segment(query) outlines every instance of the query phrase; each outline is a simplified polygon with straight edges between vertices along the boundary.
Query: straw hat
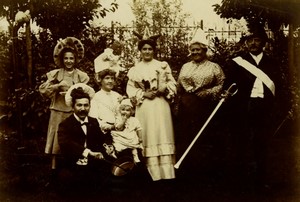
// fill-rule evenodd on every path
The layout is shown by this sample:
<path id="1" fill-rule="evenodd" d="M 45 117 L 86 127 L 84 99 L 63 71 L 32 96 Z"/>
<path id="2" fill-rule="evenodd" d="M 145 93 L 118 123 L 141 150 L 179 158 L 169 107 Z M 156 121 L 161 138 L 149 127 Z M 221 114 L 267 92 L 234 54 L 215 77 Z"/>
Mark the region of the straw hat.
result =
<path id="1" fill-rule="evenodd" d="M 64 39 L 60 39 L 54 49 L 53 56 L 55 64 L 59 67 L 63 67 L 63 64 L 61 64 L 61 59 L 60 55 L 64 49 L 69 48 L 73 50 L 74 50 L 77 55 L 77 62 L 80 62 L 82 58 L 83 60 L 84 54 L 84 47 L 80 40 L 74 37 L 67 37 Z"/>

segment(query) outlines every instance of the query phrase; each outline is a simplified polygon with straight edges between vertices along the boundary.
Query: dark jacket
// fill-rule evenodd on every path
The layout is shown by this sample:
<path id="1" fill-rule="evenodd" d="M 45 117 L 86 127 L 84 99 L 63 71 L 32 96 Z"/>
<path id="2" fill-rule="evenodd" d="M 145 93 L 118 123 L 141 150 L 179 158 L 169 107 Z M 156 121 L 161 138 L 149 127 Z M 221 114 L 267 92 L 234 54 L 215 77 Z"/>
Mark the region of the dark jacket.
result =
<path id="1" fill-rule="evenodd" d="M 76 119 L 73 114 L 72 114 L 59 125 L 58 134 L 58 142 L 60 146 L 62 153 L 68 162 L 75 165 L 77 160 L 82 157 L 82 154 L 85 149 L 84 144 L 86 138 L 87 144 L 86 148 L 87 148 L 94 152 L 100 152 L 104 155 L 106 154 L 103 145 L 104 141 L 105 142 L 109 139 L 108 135 L 103 134 L 99 126 L 97 119 L 90 117 L 88 117 L 87 131 L 87 135 L 85 135 L 81 127 L 81 124 Z"/>
<path id="2" fill-rule="evenodd" d="M 230 102 L 232 102 L 233 106 L 242 108 L 247 107 L 248 100 L 250 99 L 251 92 L 256 78 L 255 76 L 239 65 L 232 60 L 228 65 L 228 71 L 226 75 L 226 85 L 228 86 L 233 83 L 237 83 L 238 90 L 237 94 L 232 97 Z M 276 72 L 278 72 L 278 65 L 276 65 L 275 61 L 265 54 L 265 52 L 258 66 L 249 53 L 247 54 L 240 56 L 263 71 L 275 84 L 275 96 L 278 87 L 277 82 L 277 77 Z M 264 83 L 264 100 L 269 103 L 273 103 L 275 98 Z"/>

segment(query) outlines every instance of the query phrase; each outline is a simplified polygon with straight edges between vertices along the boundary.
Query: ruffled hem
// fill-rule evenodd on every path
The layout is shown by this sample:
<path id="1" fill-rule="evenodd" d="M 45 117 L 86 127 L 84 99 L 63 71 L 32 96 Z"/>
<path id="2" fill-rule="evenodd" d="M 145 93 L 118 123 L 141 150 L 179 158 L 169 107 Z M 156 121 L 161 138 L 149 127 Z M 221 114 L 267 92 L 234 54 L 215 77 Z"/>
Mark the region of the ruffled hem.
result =
<path id="1" fill-rule="evenodd" d="M 146 158 L 146 163 L 148 171 L 153 181 L 155 181 L 163 179 L 174 179 L 175 177 L 175 172 L 174 165 L 175 159 L 174 155 L 165 155 L 163 156 Z"/>
<path id="2" fill-rule="evenodd" d="M 175 145 L 173 144 L 160 144 L 162 145 L 158 145 L 149 147 L 145 147 L 144 152 L 143 150 L 143 155 L 146 157 L 152 157 L 164 155 L 170 155 L 175 154 Z"/>

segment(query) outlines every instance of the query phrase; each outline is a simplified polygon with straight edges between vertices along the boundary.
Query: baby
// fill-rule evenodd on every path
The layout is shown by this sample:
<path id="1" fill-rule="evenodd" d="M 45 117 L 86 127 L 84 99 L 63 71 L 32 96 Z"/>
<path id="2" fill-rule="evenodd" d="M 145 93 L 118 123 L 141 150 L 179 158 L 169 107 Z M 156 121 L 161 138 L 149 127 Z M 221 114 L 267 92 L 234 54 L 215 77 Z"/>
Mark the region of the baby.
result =
<path id="1" fill-rule="evenodd" d="M 133 117 L 134 112 L 134 108 L 130 100 L 131 99 L 123 99 L 119 107 L 119 111 L 116 116 L 115 128 L 116 129 L 111 131 L 111 135 L 113 139 L 113 143 L 116 152 L 120 152 L 128 148 L 132 149 L 132 153 L 134 162 L 136 163 L 140 162 L 139 158 L 138 157 L 138 150 L 136 149 L 143 149 L 141 142 L 142 142 L 141 131 L 142 129 L 140 123 L 137 118 Z"/>

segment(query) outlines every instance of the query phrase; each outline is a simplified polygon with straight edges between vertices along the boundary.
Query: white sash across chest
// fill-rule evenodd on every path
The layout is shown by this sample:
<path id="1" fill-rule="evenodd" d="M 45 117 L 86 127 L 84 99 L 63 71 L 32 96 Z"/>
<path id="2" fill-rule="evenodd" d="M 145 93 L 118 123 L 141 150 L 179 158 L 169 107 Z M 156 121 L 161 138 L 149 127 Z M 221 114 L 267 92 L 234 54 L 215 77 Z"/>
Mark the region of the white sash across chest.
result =
<path id="1" fill-rule="evenodd" d="M 234 61 L 239 65 L 248 71 L 260 80 L 269 88 L 273 95 L 274 97 L 275 95 L 275 85 L 273 81 L 260 69 L 246 60 L 239 56 L 239 57 L 234 58 L 233 61 Z"/>

